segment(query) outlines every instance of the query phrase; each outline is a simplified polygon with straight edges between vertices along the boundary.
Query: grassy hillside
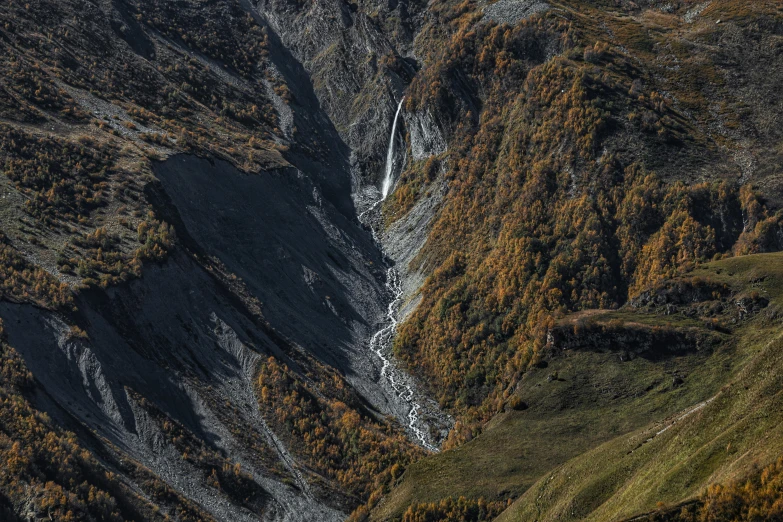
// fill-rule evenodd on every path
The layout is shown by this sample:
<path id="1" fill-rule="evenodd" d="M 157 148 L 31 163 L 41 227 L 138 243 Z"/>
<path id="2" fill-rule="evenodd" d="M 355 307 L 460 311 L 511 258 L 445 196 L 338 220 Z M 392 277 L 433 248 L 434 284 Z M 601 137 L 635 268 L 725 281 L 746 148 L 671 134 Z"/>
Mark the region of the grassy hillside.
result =
<path id="1" fill-rule="evenodd" d="M 776 434 L 781 422 L 779 399 L 783 362 L 780 358 L 782 340 L 779 315 L 783 301 L 783 254 L 761 254 L 712 262 L 656 289 L 651 295 L 666 296 L 655 306 L 641 298 L 620 310 L 568 315 L 554 329 L 556 338 L 544 359 L 521 380 L 505 409 L 486 425 L 481 435 L 456 449 L 420 461 L 408 468 L 400 483 L 374 513 L 380 520 L 400 517 L 408 505 L 459 496 L 490 501 L 516 499 L 497 520 L 612 520 L 656 509 L 657 503 L 674 504 L 701 493 L 709 484 L 743 478 L 755 469 L 775 461 L 783 450 Z"/>
<path id="2" fill-rule="evenodd" d="M 745 479 L 733 481 L 729 483 L 710 486 L 699 498 L 674 507 L 663 507 L 653 512 L 633 519 L 641 521 L 694 521 L 721 520 L 727 521 L 778 520 L 782 515 L 783 501 L 780 494 L 783 463 L 783 458 L 752 474 Z"/>

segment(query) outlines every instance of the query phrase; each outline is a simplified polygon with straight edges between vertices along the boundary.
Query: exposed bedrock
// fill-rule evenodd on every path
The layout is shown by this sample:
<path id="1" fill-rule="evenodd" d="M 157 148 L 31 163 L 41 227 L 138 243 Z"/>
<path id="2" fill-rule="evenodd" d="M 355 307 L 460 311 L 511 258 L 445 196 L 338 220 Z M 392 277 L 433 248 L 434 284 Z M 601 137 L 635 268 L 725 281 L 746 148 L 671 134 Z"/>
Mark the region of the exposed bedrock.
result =
<path id="1" fill-rule="evenodd" d="M 296 372 L 303 354 L 337 369 L 377 415 L 394 415 L 405 428 L 411 405 L 380 376 L 383 363 L 368 347 L 369 339 L 388 324 L 388 305 L 395 298 L 386 282 L 388 265 L 395 264 L 401 276 L 407 314 L 425 274 L 408 266 L 426 239 L 427 224 L 443 194 L 443 185 L 389 232 L 375 237 L 357 219 L 356 199 L 362 188 L 380 185 L 395 112 L 418 65 L 411 42 L 423 19 L 404 2 L 377 2 L 382 16 L 368 16 L 368 3 L 359 9 L 341 0 L 315 2 L 308 13 L 283 0 L 242 0 L 243 8 L 268 29 L 271 68 L 291 90 L 288 104 L 270 94 L 280 117 L 280 136 L 290 168 L 248 174 L 223 161 L 178 154 L 153 165 L 156 180 L 144 190 L 158 217 L 175 227 L 178 245 L 164 264 L 145 264 L 143 277 L 110 289 L 90 289 L 77 296 L 77 312 L 64 316 L 27 305 L 0 303 L 0 312 L 10 344 L 18 350 L 41 385 L 33 398 L 37 407 L 79 435 L 81 441 L 113 469 L 128 456 L 219 520 L 343 520 L 354 501 L 316 477 L 292 455 L 259 411 L 254 385 L 257 363 L 272 354 Z M 184 458 L 161 423 L 175 420 L 213 451 L 241 464 L 261 493 L 255 505 L 247 505 L 209 486 L 205 471 Z M 402 110 L 396 139 L 396 177 L 410 160 L 405 136 L 409 134 L 414 160 L 444 151 L 445 141 L 430 113 L 405 114 Z M 416 395 L 435 441 L 445 435 L 451 420 L 442 415 L 433 401 Z M 123 469 L 114 470 L 140 491 Z"/>
<path id="2" fill-rule="evenodd" d="M 285 361 L 289 358 L 223 287 L 185 254 L 176 254 L 163 266 L 146 268 L 144 278 L 110 290 L 86 292 L 78 301 L 79 313 L 67 319 L 76 321 L 88 335 L 74 336 L 62 317 L 27 305 L 0 303 L 0 311 L 10 343 L 21 353 L 27 366 L 37 377 L 43 391 L 36 396 L 37 406 L 74 431 L 93 431 L 97 455 L 117 449 L 150 469 L 181 494 L 200 505 L 219 520 L 301 520 L 302 512 L 327 520 L 341 520 L 341 512 L 316 500 L 297 479 L 298 468 L 290 464 L 281 475 L 269 472 L 270 460 L 285 459 L 285 448 L 276 446 L 274 438 L 259 415 L 248 367 L 256 357 L 274 352 Z M 185 427 L 211 447 L 240 463 L 270 499 L 260 511 L 251 511 L 205 485 L 203 473 L 183 458 L 150 415 L 150 410 L 133 397 L 134 392 L 141 394 L 148 404 Z M 283 485 L 282 478 L 289 476 L 293 486 Z"/>
<path id="3" fill-rule="evenodd" d="M 343 141 L 350 149 L 352 178 L 355 190 L 366 183 L 378 183 L 383 175 L 384 155 L 395 110 L 405 88 L 418 67 L 413 50 L 413 39 L 423 20 L 421 8 L 404 1 L 364 3 L 358 6 L 339 0 L 315 1 L 305 8 L 289 0 L 247 0 L 248 4 L 265 23 L 290 54 L 308 73 L 314 93 Z"/>
<path id="4" fill-rule="evenodd" d="M 253 386 L 256 363 L 271 353 L 297 371 L 297 359 L 303 352 L 340 371 L 375 411 L 405 419 L 408 407 L 379 376 L 381 363 L 367 347 L 368 338 L 384 323 L 387 303 L 383 257 L 370 234 L 323 196 L 319 184 L 295 168 L 246 175 L 228 163 L 181 155 L 155 165 L 159 181 L 148 187 L 147 195 L 161 217 L 174 225 L 182 245 L 163 265 L 146 265 L 142 278 L 107 290 L 88 290 L 77 299 L 78 312 L 67 318 L 26 305 L 0 304 L 9 343 L 19 351 L 44 390 L 36 396 L 37 406 L 76 431 L 87 430 L 96 434 L 93 443 L 98 454 L 118 451 L 142 463 L 181 493 L 221 520 L 289 519 L 294 520 L 334 520 L 343 518 L 349 507 L 339 492 L 310 491 L 311 480 L 260 415 Z M 242 465 L 268 497 L 260 515 L 206 487 L 201 472 L 185 462 L 151 417 L 151 408 L 176 421 L 206 443 Z M 236 275 L 244 293 L 230 287 L 215 271 Z M 142 394 L 148 406 L 141 405 L 133 393 Z M 70 329 L 75 322 L 87 335 Z M 260 302 L 260 315 L 249 308 Z"/>
<path id="5" fill-rule="evenodd" d="M 321 196 L 317 185 L 296 169 L 247 175 L 225 162 L 213 162 L 188 156 L 178 156 L 157 165 L 156 171 L 169 204 L 161 202 L 161 210 L 176 213 L 165 217 L 184 233 L 183 241 L 220 260 L 230 272 L 240 277 L 252 295 L 259 299 L 265 319 L 286 338 L 323 362 L 340 370 L 355 388 L 383 413 L 395 413 L 376 383 L 379 370 L 367 350 L 366 343 L 385 312 L 386 300 L 382 256 L 369 233 L 339 212 Z"/>

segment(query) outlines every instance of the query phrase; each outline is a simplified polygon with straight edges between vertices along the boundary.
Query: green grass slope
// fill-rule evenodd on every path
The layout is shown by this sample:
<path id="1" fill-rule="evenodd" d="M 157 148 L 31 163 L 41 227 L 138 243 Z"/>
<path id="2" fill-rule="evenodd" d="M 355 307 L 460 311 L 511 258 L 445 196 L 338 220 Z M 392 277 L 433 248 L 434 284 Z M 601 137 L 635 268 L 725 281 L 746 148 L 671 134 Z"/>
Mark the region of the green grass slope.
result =
<path id="1" fill-rule="evenodd" d="M 547 359 L 523 378 L 504 412 L 495 417 L 480 436 L 457 449 L 427 458 L 409 467 L 396 488 L 374 512 L 375 520 L 400 519 L 408 505 L 459 496 L 497 501 L 517 498 L 498 520 L 616 520 L 655 509 L 659 502 L 675 504 L 701 492 L 707 484 L 742 477 L 756 465 L 766 465 L 783 452 L 783 441 L 774 435 L 783 415 L 780 399 L 783 338 L 777 317 L 783 297 L 783 254 L 765 254 L 721 260 L 704 266 L 678 280 L 666 283 L 650 294 L 666 296 L 667 303 L 650 305 L 639 298 L 619 311 L 575 314 L 559 322 Z"/>
<path id="2" fill-rule="evenodd" d="M 783 451 L 783 441 L 777 434 L 783 418 L 783 372 L 783 334 L 777 318 L 783 284 L 783 255 L 771 254 L 732 259 L 710 264 L 696 272 L 700 275 L 732 282 L 769 296 L 770 304 L 767 311 L 736 331 L 736 361 L 742 361 L 740 370 L 714 396 L 706 397 L 672 418 L 610 441 L 546 474 L 502 515 L 498 520 L 615 520 L 653 509 L 659 503 L 676 503 L 700 493 L 708 484 L 736 480 L 749 474 L 756 468 L 774 461 Z"/>

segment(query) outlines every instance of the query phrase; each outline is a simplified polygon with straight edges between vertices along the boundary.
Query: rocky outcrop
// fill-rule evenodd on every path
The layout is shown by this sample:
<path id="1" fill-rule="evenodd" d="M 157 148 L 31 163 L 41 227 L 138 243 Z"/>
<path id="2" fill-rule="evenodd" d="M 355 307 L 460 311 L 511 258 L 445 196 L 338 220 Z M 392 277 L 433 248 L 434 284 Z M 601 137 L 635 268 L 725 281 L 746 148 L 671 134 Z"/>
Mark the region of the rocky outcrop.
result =
<path id="1" fill-rule="evenodd" d="M 512 25 L 537 13 L 546 11 L 551 8 L 548 3 L 537 0 L 501 0 L 485 7 L 484 12 L 486 19 L 499 23 L 503 23 Z"/>
<path id="2" fill-rule="evenodd" d="M 711 325 L 719 320 L 722 325 L 736 324 L 757 314 L 769 305 L 769 299 L 757 292 L 739 292 L 724 283 L 698 278 L 687 278 L 668 282 L 640 293 L 630 301 L 627 306 L 648 313 L 667 315 L 679 314 L 686 317 L 700 319 Z"/>
<path id="3" fill-rule="evenodd" d="M 447 144 L 438 124 L 431 112 L 417 111 L 417 112 L 405 115 L 405 123 L 410 135 L 411 154 L 414 160 L 422 160 L 445 152 L 447 148 Z"/>
<path id="4" fill-rule="evenodd" d="M 421 16 L 409 2 L 374 2 L 354 4 L 338 0 L 308 3 L 305 8 L 290 0 L 261 0 L 252 6 L 298 62 L 304 67 L 311 79 L 314 91 L 323 109 L 351 151 L 355 186 L 376 182 L 382 175 L 383 160 L 389 131 L 397 103 L 416 66 L 412 51 L 412 44 L 416 29 L 421 23 Z"/>
<path id="5" fill-rule="evenodd" d="M 619 320 L 602 322 L 588 320 L 559 325 L 550 332 L 548 342 L 551 349 L 558 350 L 585 350 L 619 352 L 622 360 L 638 356 L 653 360 L 657 360 L 713 347 L 721 342 L 720 335 L 707 330 L 688 327 L 678 328 L 667 325 L 659 327 L 628 321 Z"/>

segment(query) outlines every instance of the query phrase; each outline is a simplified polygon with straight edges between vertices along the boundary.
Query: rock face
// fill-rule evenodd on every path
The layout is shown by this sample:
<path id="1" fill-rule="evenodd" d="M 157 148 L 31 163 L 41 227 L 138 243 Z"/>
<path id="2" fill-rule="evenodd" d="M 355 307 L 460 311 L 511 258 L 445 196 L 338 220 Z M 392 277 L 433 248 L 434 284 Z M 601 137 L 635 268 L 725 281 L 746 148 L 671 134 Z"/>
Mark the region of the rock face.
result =
<path id="1" fill-rule="evenodd" d="M 278 477 L 267 472 L 269 458 L 286 461 L 286 448 L 275 444 L 274 437 L 259 416 L 249 371 L 253 360 L 265 353 L 281 353 L 282 347 L 264 331 L 218 282 L 184 254 L 179 254 L 161 267 L 148 269 L 143 278 L 125 287 L 87 294 L 80 300 L 77 321 L 87 333 L 87 338 L 73 338 L 62 318 L 27 305 L 1 304 L 9 342 L 19 350 L 29 368 L 38 378 L 43 391 L 37 396 L 38 407 L 78 433 L 88 429 L 96 434 L 89 439 L 96 454 L 115 453 L 127 455 L 149 468 L 180 494 L 194 501 L 218 520 L 258 520 L 265 519 L 296 520 L 308 519 L 341 520 L 344 514 L 317 501 L 297 479 L 295 464 Z M 269 499 L 263 509 L 251 512 L 231 498 L 204 487 L 203 472 L 184 458 L 151 415 L 149 404 L 240 463 Z M 134 398 L 133 392 L 144 392 L 144 404 Z M 284 476 L 293 476 L 292 487 L 282 483 Z"/>
<path id="2" fill-rule="evenodd" d="M 361 6 L 338 0 L 308 3 L 304 8 L 292 0 L 260 0 L 253 8 L 308 73 L 320 105 L 352 152 L 352 165 L 355 184 L 377 181 L 382 174 L 383 159 L 395 110 L 404 88 L 417 66 L 412 50 L 413 37 L 422 20 L 421 7 L 411 2 L 363 2 Z"/>
<path id="3" fill-rule="evenodd" d="M 387 236 L 376 238 L 358 218 L 358 205 L 378 200 L 372 187 L 380 182 L 394 114 L 418 65 L 411 49 L 426 8 L 421 2 L 372 2 L 266 0 L 210 5 L 207 12 L 189 4 L 175 13 L 165 4 L 147 5 L 121 0 L 100 3 L 111 23 L 104 28 L 102 11 L 91 12 L 93 27 L 88 36 L 101 40 L 105 56 L 144 72 L 145 103 L 172 121 L 182 117 L 182 135 L 169 136 L 162 120 L 146 125 L 139 118 L 160 116 L 139 110 L 126 100 L 141 87 L 114 79 L 128 94 L 57 79 L 59 87 L 93 118 L 104 121 L 125 150 L 154 143 L 150 173 L 119 181 L 119 193 L 139 204 L 127 213 L 137 217 L 150 212 L 173 227 L 177 240 L 166 261 L 145 263 L 141 277 L 112 286 L 81 291 L 73 312 L 44 310 L 28 304 L 0 302 L 7 338 L 40 384 L 33 399 L 36 407 L 79 435 L 79 440 L 138 492 L 145 488 L 117 462 L 133 461 L 150 470 L 180 496 L 193 502 L 217 520 L 342 520 L 361 500 L 338 488 L 336 478 L 319 476 L 290 445 L 292 435 L 265 418 L 255 390 L 258 366 L 271 355 L 307 382 L 312 367 L 325 368 L 347 382 L 353 410 L 370 419 L 398 418 L 404 431 L 411 405 L 382 378 L 383 361 L 367 348 L 370 337 L 388 324 L 387 266 L 399 263 L 407 297 L 413 296 L 424 278 L 418 271 L 404 269 L 421 246 L 442 190 L 417 208 L 406 223 L 420 229 L 413 235 L 398 226 Z M 445 151 L 446 143 L 431 113 L 401 114 L 397 144 L 398 165 L 409 162 L 405 136 L 410 133 L 414 161 Z M 126 254 L 138 224 L 112 214 L 122 204 L 112 201 L 111 209 L 83 227 L 125 228 L 116 244 Z M 210 474 L 233 463 L 242 465 L 245 496 L 210 485 Z M 81 36 L 68 41 L 68 53 L 87 56 L 100 46 Z M 166 102 L 177 99 L 176 89 L 204 98 L 160 110 L 158 96 Z M 183 434 L 171 430 L 184 430 L 200 450 L 197 458 L 182 449 Z M 193 24 L 217 27 L 224 39 L 204 38 Z M 82 281 L 77 275 L 62 276 L 53 259 L 47 269 L 71 285 Z M 37 6 L 33 13 L 57 28 L 59 23 Z M 247 164 L 235 152 L 247 142 Z M 245 52 L 242 64 L 226 51 Z M 169 93 L 164 75 L 177 76 Z M 214 138 L 228 147 L 202 146 Z M 174 28 L 194 30 L 182 39 Z M 197 126 L 204 135 L 184 137 Z M 391 260 L 377 240 L 388 242 Z M 62 252 L 46 245 L 50 258 Z M 196 149 L 201 156 L 173 152 Z M 429 401 L 427 415 L 439 408 Z"/>
<path id="4" fill-rule="evenodd" d="M 554 350 L 584 350 L 621 353 L 622 361 L 637 356 L 652 360 L 659 360 L 713 347 L 719 345 L 721 338 L 716 334 L 706 335 L 697 329 L 658 328 L 637 324 L 628 325 L 610 322 L 605 324 L 581 323 L 558 327 L 551 332 L 548 340 Z"/>
<path id="5" fill-rule="evenodd" d="M 219 520 L 268 520 L 342 520 L 348 508 L 340 491 L 314 493 L 310 489 L 310 478 L 260 414 L 253 385 L 257 363 L 271 354 L 296 369 L 303 354 L 339 371 L 378 414 L 405 417 L 407 405 L 379 381 L 381 362 L 366 348 L 366 341 L 383 318 L 385 305 L 381 254 L 370 235 L 323 196 L 316 181 L 295 168 L 247 175 L 225 162 L 180 155 L 155 165 L 158 181 L 147 189 L 149 199 L 176 229 L 184 248 L 162 265 L 146 267 L 143 278 L 117 288 L 89 291 L 80 298 L 76 315 L 67 318 L 26 305 L 0 304 L 9 343 L 18 349 L 42 387 L 38 406 L 78 432 L 86 427 L 97 435 L 91 442 L 96 453 L 117 452 L 128 455 L 154 472 L 181 494 L 197 503 Z M 263 508 L 251 510 L 203 486 L 202 472 L 184 459 L 154 419 L 157 410 L 241 464 L 268 498 Z M 87 335 L 72 336 L 69 325 L 76 322 Z M 270 473 L 270 462 L 278 461 L 278 473 Z M 222 274 L 233 274 L 229 283 Z M 134 396 L 143 392 L 143 402 Z"/>
<path id="6" fill-rule="evenodd" d="M 430 112 L 419 111 L 406 116 L 406 125 L 410 132 L 411 153 L 414 160 L 422 160 L 432 156 L 445 152 L 447 147 L 445 139 L 436 120 Z"/>
<path id="7" fill-rule="evenodd" d="M 336 132 L 351 151 L 349 163 L 354 197 L 360 219 L 378 231 L 382 228 L 379 218 L 380 185 L 383 181 L 389 138 L 403 91 L 419 67 L 414 50 L 414 38 L 426 20 L 426 8 L 422 3 L 405 1 L 395 2 L 372 1 L 355 4 L 337 0 L 302 3 L 289 0 L 260 0 L 249 6 L 307 73 L 320 108 L 334 124 Z M 387 233 L 378 234 L 379 243 L 399 274 L 402 286 L 404 307 L 400 312 L 404 317 L 418 302 L 415 297 L 426 276 L 422 271 L 408 266 L 426 241 L 429 220 L 433 217 L 446 187 L 441 183 L 403 220 L 398 221 Z M 432 113 L 425 111 L 408 114 L 403 110 L 397 130 L 399 137 L 409 136 L 410 158 L 407 143 L 398 139 L 395 151 L 395 179 L 411 160 L 418 161 L 446 151 L 446 140 L 439 123 Z M 436 403 L 423 397 L 427 411 L 443 437 L 451 421 L 439 411 Z M 395 411 L 403 411 L 409 406 L 397 396 Z M 361 390 L 368 390 L 359 381 L 353 381 Z M 316 280 L 307 266 L 307 278 Z"/>
<path id="8" fill-rule="evenodd" d="M 213 162 L 188 156 L 177 156 L 156 166 L 156 173 L 161 183 L 161 204 L 172 222 L 179 222 L 188 243 L 208 257 L 218 259 L 227 270 L 241 279 L 250 295 L 258 299 L 265 319 L 290 342 L 311 354 L 324 364 L 337 368 L 376 409 L 386 414 L 397 414 L 382 389 L 377 386 L 378 363 L 367 350 L 366 343 L 384 314 L 386 299 L 384 292 L 381 254 L 370 235 L 323 197 L 316 182 L 297 169 L 247 175 L 225 162 Z"/>
<path id="9" fill-rule="evenodd" d="M 500 23 L 504 23 L 512 25 L 536 13 L 543 12 L 550 9 L 550 5 L 545 2 L 537 0 L 501 0 L 484 8 L 485 17 L 490 20 Z"/>

